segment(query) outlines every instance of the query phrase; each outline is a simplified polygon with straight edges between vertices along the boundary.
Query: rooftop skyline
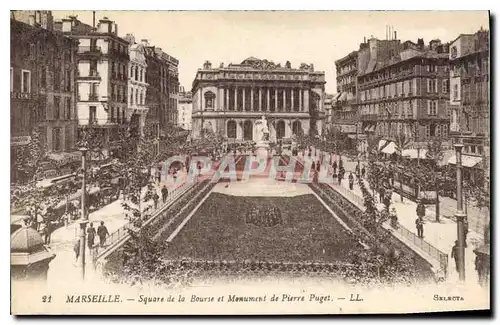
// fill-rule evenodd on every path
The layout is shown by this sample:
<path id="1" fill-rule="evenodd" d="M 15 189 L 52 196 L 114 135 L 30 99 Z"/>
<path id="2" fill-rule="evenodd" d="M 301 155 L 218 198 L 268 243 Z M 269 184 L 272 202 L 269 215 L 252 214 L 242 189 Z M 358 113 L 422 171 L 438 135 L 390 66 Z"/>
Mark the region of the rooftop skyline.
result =
<path id="1" fill-rule="evenodd" d="M 375 37 L 381 39 L 386 39 L 386 26 L 390 24 L 397 33 L 397 38 L 403 42 L 409 40 L 416 42 L 418 38 L 423 38 L 426 44 L 433 39 L 440 39 L 443 43 L 453 41 L 459 34 L 471 34 L 482 28 L 489 29 L 489 17 L 487 11 L 421 11 L 417 12 L 349 11 L 172 11 L 96 11 L 96 21 L 106 16 L 118 24 L 118 35 L 123 37 L 128 33 L 134 34 L 136 40 L 148 39 L 151 45 L 159 46 L 167 53 L 179 60 L 179 79 L 181 85 L 190 90 L 197 71 L 207 59 L 216 68 L 220 63 L 229 64 L 239 64 L 250 56 L 265 59 L 284 66 L 286 61 L 290 61 L 292 68 L 298 68 L 301 63 L 314 64 L 315 71 L 325 71 L 325 91 L 331 94 L 336 93 L 335 61 L 358 49 L 364 38 Z M 70 15 L 77 15 L 82 22 L 92 25 L 92 11 L 53 11 L 55 20 Z"/>

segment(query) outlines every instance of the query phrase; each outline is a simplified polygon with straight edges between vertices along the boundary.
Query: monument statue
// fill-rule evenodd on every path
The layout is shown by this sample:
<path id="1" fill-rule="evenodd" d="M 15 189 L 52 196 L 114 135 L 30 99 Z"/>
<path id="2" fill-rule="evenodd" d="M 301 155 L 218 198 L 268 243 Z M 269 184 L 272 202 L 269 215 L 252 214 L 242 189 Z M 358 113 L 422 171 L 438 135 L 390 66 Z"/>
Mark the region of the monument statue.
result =
<path id="1" fill-rule="evenodd" d="M 255 125 L 255 131 L 256 139 L 255 139 L 257 143 L 264 141 L 268 141 L 269 139 L 269 130 L 268 126 L 267 121 L 263 115 L 261 119 L 256 121 L 254 125 Z"/>
<path id="2" fill-rule="evenodd" d="M 260 120 L 255 121 L 254 125 L 256 148 L 256 154 L 264 156 L 268 156 L 269 140 L 269 130 L 266 118 L 263 115 Z"/>

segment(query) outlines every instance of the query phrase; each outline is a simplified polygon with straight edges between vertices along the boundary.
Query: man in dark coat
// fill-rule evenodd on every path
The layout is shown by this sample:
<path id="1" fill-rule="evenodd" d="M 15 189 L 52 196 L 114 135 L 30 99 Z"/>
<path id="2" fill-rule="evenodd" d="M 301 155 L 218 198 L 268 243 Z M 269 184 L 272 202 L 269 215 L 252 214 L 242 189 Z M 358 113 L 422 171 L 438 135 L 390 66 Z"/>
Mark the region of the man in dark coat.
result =
<path id="1" fill-rule="evenodd" d="M 456 240 L 454 246 L 452 247 L 451 254 L 451 258 L 455 260 L 456 271 L 459 272 L 459 266 L 458 249 L 458 240 Z"/>
<path id="2" fill-rule="evenodd" d="M 338 168 L 337 163 L 336 161 L 333 161 L 332 165 L 333 171 L 334 176 L 336 173 L 337 175 L 337 166 Z"/>
<path id="3" fill-rule="evenodd" d="M 361 177 L 364 178 L 365 176 L 366 170 L 364 166 L 363 166 L 361 170 Z"/>
<path id="4" fill-rule="evenodd" d="M 96 234 L 96 231 L 94 227 L 93 228 L 93 223 L 91 222 L 88 229 L 87 230 L 87 238 L 88 248 L 91 249 L 94 247 L 94 242 Z"/>
<path id="5" fill-rule="evenodd" d="M 422 217 L 418 217 L 415 222 L 417 231 L 417 235 L 419 238 L 423 238 L 423 230 L 424 232 L 423 226 L 424 222 Z"/>
<path id="6" fill-rule="evenodd" d="M 109 234 L 108 230 L 106 226 L 104 226 L 104 221 L 101 221 L 100 225 L 97 230 L 97 235 L 99 236 L 100 242 L 100 246 L 103 247 L 105 243 L 106 238 Z"/>
<path id="7" fill-rule="evenodd" d="M 349 176 L 349 189 L 352 190 L 353 190 L 354 178 L 352 172 L 351 172 Z"/>
<path id="8" fill-rule="evenodd" d="M 168 197 L 168 190 L 166 186 L 164 185 L 161 190 L 163 203 L 165 204 Z"/>

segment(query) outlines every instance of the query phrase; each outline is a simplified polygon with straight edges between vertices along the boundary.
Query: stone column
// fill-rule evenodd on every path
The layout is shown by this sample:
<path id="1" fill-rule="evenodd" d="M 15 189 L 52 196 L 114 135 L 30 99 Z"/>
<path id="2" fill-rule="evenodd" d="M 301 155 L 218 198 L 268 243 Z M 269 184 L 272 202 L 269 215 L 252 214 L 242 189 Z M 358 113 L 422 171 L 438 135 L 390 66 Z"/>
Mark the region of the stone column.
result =
<path id="1" fill-rule="evenodd" d="M 283 106 L 283 111 L 286 111 L 286 90 L 288 89 L 284 88 L 283 89 L 283 104 L 282 108 Z"/>
<path id="2" fill-rule="evenodd" d="M 237 97 L 238 91 L 238 87 L 235 86 L 234 93 L 234 99 L 235 111 L 239 110 L 238 109 L 238 95 Z"/>
<path id="3" fill-rule="evenodd" d="M 245 111 L 246 109 L 246 87 L 243 87 L 242 90 L 242 101 L 243 109 L 241 110 Z"/>
<path id="4" fill-rule="evenodd" d="M 278 109 L 278 88 L 274 88 L 274 109 L 277 113 Z"/>
<path id="5" fill-rule="evenodd" d="M 267 107 L 267 111 L 271 110 L 270 109 L 270 89 L 268 86 L 267 91 L 267 101 L 266 103 Z"/>
<path id="6" fill-rule="evenodd" d="M 252 86 L 251 91 L 251 106 L 250 110 L 253 111 L 254 111 L 254 89 Z"/>
<path id="7" fill-rule="evenodd" d="M 226 105 L 225 103 L 224 108 L 225 110 L 229 110 L 229 104 L 230 106 L 229 98 L 229 94 L 230 90 L 229 87 L 226 87 L 225 89 Z"/>
<path id="8" fill-rule="evenodd" d="M 305 90 L 304 91 L 304 110 L 305 112 L 309 112 L 309 90 L 307 89 Z"/>
<path id="9" fill-rule="evenodd" d="M 292 88 L 291 91 L 291 111 L 294 111 L 294 88 Z"/>
<path id="10" fill-rule="evenodd" d="M 259 111 L 262 111 L 262 89 L 263 88 L 259 87 L 259 103 L 258 107 Z"/>
<path id="11" fill-rule="evenodd" d="M 299 111 L 303 111 L 302 95 L 302 90 L 303 89 L 299 88 Z"/>

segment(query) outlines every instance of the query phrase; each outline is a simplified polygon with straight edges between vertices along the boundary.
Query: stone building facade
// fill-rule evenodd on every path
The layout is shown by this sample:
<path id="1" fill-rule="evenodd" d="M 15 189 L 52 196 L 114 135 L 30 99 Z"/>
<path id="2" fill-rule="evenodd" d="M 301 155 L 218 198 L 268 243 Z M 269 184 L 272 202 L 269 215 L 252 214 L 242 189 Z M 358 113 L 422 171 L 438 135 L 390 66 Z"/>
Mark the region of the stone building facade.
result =
<path id="1" fill-rule="evenodd" d="M 481 29 L 474 34 L 463 34 L 457 37 L 450 45 L 450 72 L 449 79 L 451 90 L 449 101 L 451 112 L 451 122 L 450 135 L 454 142 L 459 142 L 463 144 L 463 166 L 470 168 L 483 168 L 488 176 L 490 171 L 490 94 L 490 76 L 489 31 Z M 466 177 L 469 174 L 466 169 Z"/>
<path id="2" fill-rule="evenodd" d="M 185 92 L 182 86 L 181 89 L 178 107 L 178 126 L 186 130 L 192 130 L 191 114 L 192 116 L 192 96 L 191 92 Z"/>
<path id="3" fill-rule="evenodd" d="M 121 151 L 121 136 L 127 127 L 128 91 L 128 71 L 129 63 L 128 42 L 118 36 L 118 25 L 106 17 L 101 18 L 96 27 L 81 22 L 74 15 L 55 23 L 56 28 L 65 35 L 78 41 L 79 43 L 77 55 L 78 70 L 77 75 L 77 104 L 78 122 L 80 127 L 91 126 L 103 137 L 105 145 L 104 155 L 108 155 L 113 151 Z"/>
<path id="4" fill-rule="evenodd" d="M 144 137 L 144 130 L 148 108 L 146 105 L 146 97 L 148 85 L 146 80 L 147 64 L 144 46 L 135 42 L 135 38 L 132 34 L 128 34 L 125 38 L 129 43 L 129 55 L 130 59 L 128 69 L 128 107 L 126 117 L 128 122 L 136 127 L 139 135 Z"/>
<path id="5" fill-rule="evenodd" d="M 275 142 L 280 139 L 292 137 L 292 134 L 321 134 L 325 115 L 323 104 L 324 100 L 324 72 L 314 71 L 313 65 L 302 64 L 298 69 L 292 68 L 289 61 L 283 66 L 268 61 L 251 57 L 238 64 L 230 64 L 226 67 L 222 64 L 217 68 L 212 68 L 211 62 L 206 62 L 202 69 L 198 69 L 192 88 L 193 95 L 192 134 L 193 138 L 200 138 L 205 131 L 213 132 L 228 139 L 243 140 L 254 140 L 254 122 L 263 116 L 267 118 L 270 131 L 270 141 Z"/>
<path id="6" fill-rule="evenodd" d="M 447 139 L 448 135 L 450 112 L 447 103 L 449 96 L 448 45 L 436 40 L 431 41 L 427 47 L 420 38 L 417 44 L 410 41 L 401 44 L 397 43 L 394 49 L 386 60 L 376 60 L 368 63 L 365 69 L 361 68 L 358 74 L 358 99 L 357 103 L 362 131 L 369 134 L 374 133 L 387 140 L 393 140 L 397 134 L 404 133 L 410 140 L 413 147 L 424 147 L 428 141 L 434 138 Z"/>
<path id="7" fill-rule="evenodd" d="M 73 40 L 56 31 L 41 26 L 52 28 L 52 19 L 50 11 L 35 14 L 28 20 L 32 25 L 11 19 L 11 65 L 10 69 L 11 113 L 11 142 L 13 152 L 18 147 L 29 143 L 31 133 L 35 130 L 39 131 L 41 144 L 47 150 L 49 159 L 56 160 L 60 170 L 64 169 L 64 164 L 79 160 L 79 155 L 75 148 L 77 137 L 77 116 L 75 110 L 75 80 L 77 43 Z M 53 170 L 52 175 L 47 174 L 46 177 L 56 176 L 57 172 Z M 16 17 L 24 18 L 28 16 L 12 14 Z"/>

